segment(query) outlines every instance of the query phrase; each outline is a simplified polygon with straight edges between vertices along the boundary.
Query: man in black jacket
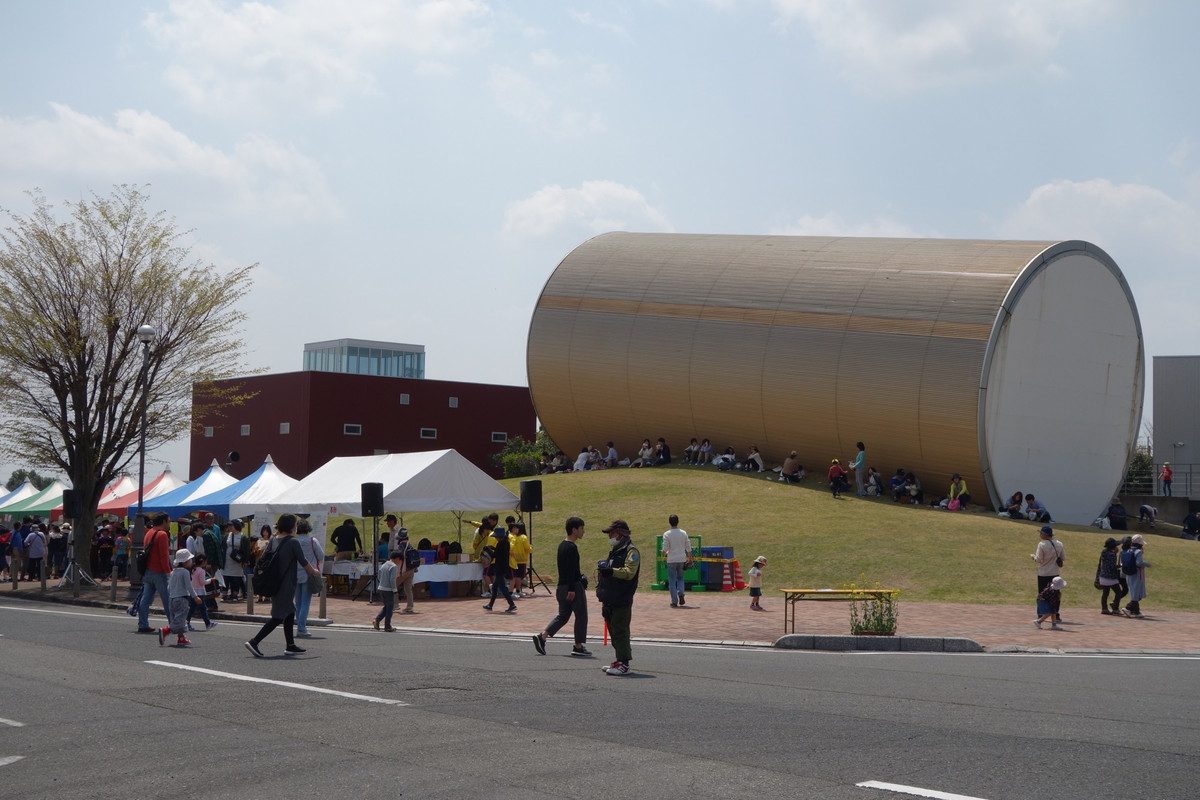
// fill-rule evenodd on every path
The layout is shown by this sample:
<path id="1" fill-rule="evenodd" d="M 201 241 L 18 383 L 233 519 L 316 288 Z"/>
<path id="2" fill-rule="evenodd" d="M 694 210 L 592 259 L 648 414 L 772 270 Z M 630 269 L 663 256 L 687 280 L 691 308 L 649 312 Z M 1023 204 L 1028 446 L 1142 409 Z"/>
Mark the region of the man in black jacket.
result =
<path id="1" fill-rule="evenodd" d="M 599 579 L 597 589 L 597 596 L 602 606 L 602 616 L 608 623 L 616 658 L 604 671 L 609 675 L 622 676 L 629 673 L 629 662 L 631 658 L 630 631 L 633 599 L 637 588 L 640 565 L 640 551 L 631 543 L 631 532 L 626 522 L 618 519 L 603 531 L 610 536 L 611 549 L 608 558 L 598 564 Z"/>
<path id="2" fill-rule="evenodd" d="M 558 613 L 542 633 L 533 635 L 534 647 L 540 655 L 546 655 L 545 641 L 552 637 L 574 616 L 574 646 L 570 654 L 577 656 L 590 656 L 591 652 L 586 647 L 588 620 L 586 598 L 587 579 L 581 573 L 579 552 L 576 542 L 584 536 L 584 521 L 578 517 L 570 517 L 565 522 L 566 538 L 560 543 L 557 553 L 558 581 L 556 596 L 558 603 Z"/>

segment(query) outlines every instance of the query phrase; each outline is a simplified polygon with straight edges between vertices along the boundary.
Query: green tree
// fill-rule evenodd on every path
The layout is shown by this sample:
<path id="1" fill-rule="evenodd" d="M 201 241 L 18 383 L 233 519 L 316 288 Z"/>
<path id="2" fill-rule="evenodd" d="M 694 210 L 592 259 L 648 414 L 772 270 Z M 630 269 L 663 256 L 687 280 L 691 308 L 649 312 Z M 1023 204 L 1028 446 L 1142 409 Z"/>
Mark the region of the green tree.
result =
<path id="1" fill-rule="evenodd" d="M 54 479 L 49 477 L 43 477 L 35 470 L 18 469 L 13 472 L 5 485 L 9 492 L 14 490 L 26 480 L 29 480 L 31 484 L 39 490 L 44 489 L 52 483 Z"/>
<path id="2" fill-rule="evenodd" d="M 544 454 L 553 455 L 558 448 L 543 427 L 539 427 L 533 443 L 519 436 L 509 439 L 500 452 L 492 456 L 493 463 L 502 467 L 504 478 L 523 477 L 538 474 L 540 462 Z"/>
<path id="3" fill-rule="evenodd" d="M 147 211 L 148 196 L 137 186 L 121 185 L 109 195 L 64 204 L 62 220 L 40 191 L 29 192 L 34 209 L 27 218 L 8 211 L 11 224 L 0 237 L 0 306 L 9 312 L 0 317 L 0 405 L 7 425 L 0 449 L 15 459 L 62 470 L 80 493 L 85 513 L 79 524 L 89 530 L 104 487 L 126 471 L 139 450 L 143 385 L 147 386 L 147 451 L 180 437 L 191 427 L 192 386 L 247 373 L 241 366 L 244 344 L 239 331 L 245 315 L 234 307 L 250 288 L 253 265 L 224 272 L 193 259 L 184 241 L 188 234 L 163 212 Z M 242 400 L 237 388 L 223 392 L 205 391 L 205 402 L 219 408 Z M 75 559 L 88 564 L 91 537 L 75 537 Z M 158 332 L 147 351 L 135 334 L 143 323 Z M 144 352 L 148 353 L 145 385 L 140 379 Z"/>

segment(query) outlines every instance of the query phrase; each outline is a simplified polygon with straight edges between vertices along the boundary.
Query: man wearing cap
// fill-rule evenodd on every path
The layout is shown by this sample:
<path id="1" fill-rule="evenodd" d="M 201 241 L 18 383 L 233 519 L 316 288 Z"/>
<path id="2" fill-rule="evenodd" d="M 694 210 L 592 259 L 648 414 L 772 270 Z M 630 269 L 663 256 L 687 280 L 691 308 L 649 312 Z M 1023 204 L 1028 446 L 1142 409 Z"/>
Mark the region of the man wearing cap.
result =
<path id="1" fill-rule="evenodd" d="M 400 527 L 394 530 L 392 540 L 393 549 L 392 557 L 398 556 L 402 559 L 398 562 L 395 580 L 396 592 L 403 590 L 406 600 L 406 604 L 402 612 L 408 614 L 416 613 L 414 609 L 414 579 L 417 569 L 408 569 L 406 565 L 408 560 L 408 551 L 413 549 L 409 539 L 408 528 Z"/>
<path id="2" fill-rule="evenodd" d="M 1030 556 L 1038 565 L 1037 582 L 1039 595 L 1049 586 L 1054 577 L 1060 576 L 1062 566 L 1065 560 L 1065 552 L 1062 544 L 1054 539 L 1054 531 L 1048 524 L 1040 528 L 1040 540 L 1035 553 Z M 1053 610 L 1055 622 L 1061 621 L 1057 605 Z"/>
<path id="3" fill-rule="evenodd" d="M 631 657 L 630 632 L 633 599 L 637 588 L 640 565 L 640 553 L 631 541 L 631 532 L 626 522 L 618 519 L 603 531 L 609 535 L 611 548 L 608 558 L 598 563 L 599 579 L 597 589 L 597 597 L 602 606 L 602 616 L 607 621 L 616 657 L 615 661 L 604 669 L 607 674 L 617 676 L 628 675 Z"/>

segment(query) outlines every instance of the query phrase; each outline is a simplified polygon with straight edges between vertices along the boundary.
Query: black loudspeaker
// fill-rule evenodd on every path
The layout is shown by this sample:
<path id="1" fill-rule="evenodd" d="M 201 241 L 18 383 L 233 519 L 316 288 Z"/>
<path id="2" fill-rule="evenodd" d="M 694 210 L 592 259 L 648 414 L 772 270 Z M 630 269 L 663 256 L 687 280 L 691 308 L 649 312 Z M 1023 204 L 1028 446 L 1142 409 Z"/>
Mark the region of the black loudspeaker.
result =
<path id="1" fill-rule="evenodd" d="M 378 517 L 384 514 L 383 483 L 373 482 L 375 483 L 362 483 L 361 488 L 361 517 Z"/>
<path id="2" fill-rule="evenodd" d="M 543 510 L 542 503 L 542 480 L 525 480 L 520 482 L 520 511 L 525 512 L 540 512 Z"/>
<path id="3" fill-rule="evenodd" d="M 79 520 L 83 515 L 83 508 L 82 491 L 70 489 L 64 491 L 62 496 L 63 508 L 63 518 L 70 520 Z"/>

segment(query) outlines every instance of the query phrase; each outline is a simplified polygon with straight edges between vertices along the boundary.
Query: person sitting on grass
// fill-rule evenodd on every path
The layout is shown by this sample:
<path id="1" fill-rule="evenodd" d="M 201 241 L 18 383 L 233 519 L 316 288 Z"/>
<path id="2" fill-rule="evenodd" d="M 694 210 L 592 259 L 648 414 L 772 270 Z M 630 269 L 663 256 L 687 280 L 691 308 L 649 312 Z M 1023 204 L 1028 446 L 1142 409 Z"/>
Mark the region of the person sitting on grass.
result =
<path id="1" fill-rule="evenodd" d="M 756 445 L 750 445 L 748 455 L 742 465 L 742 470 L 748 472 L 762 472 L 766 470 L 761 454 Z"/>
<path id="2" fill-rule="evenodd" d="M 970 502 L 971 496 L 965 482 L 957 472 L 952 475 L 949 493 L 950 507 L 953 509 L 965 509 L 966 505 Z M 953 504 L 955 500 L 959 501 L 957 505 Z"/>
<path id="3" fill-rule="evenodd" d="M 714 458 L 714 449 L 709 439 L 705 438 L 701 442 L 699 450 L 699 455 L 696 464 L 701 465 L 712 462 Z"/>
<path id="4" fill-rule="evenodd" d="M 1027 518 L 1032 521 L 1047 523 L 1052 521 L 1050 513 L 1046 507 L 1031 494 L 1025 494 L 1025 501 L 1026 505 L 1025 510 Z"/>
<path id="5" fill-rule="evenodd" d="M 868 468 L 868 472 L 866 482 L 866 492 L 867 496 L 877 497 L 882 496 L 883 492 L 882 474 L 873 466 Z"/>
<path id="6" fill-rule="evenodd" d="M 780 470 L 780 482 L 797 483 L 803 478 L 804 468 L 798 461 L 797 453 L 794 449 L 785 460 Z"/>
<path id="7" fill-rule="evenodd" d="M 696 437 L 691 437 L 689 444 L 683 449 L 683 463 L 691 465 L 698 463 L 700 446 Z"/>

